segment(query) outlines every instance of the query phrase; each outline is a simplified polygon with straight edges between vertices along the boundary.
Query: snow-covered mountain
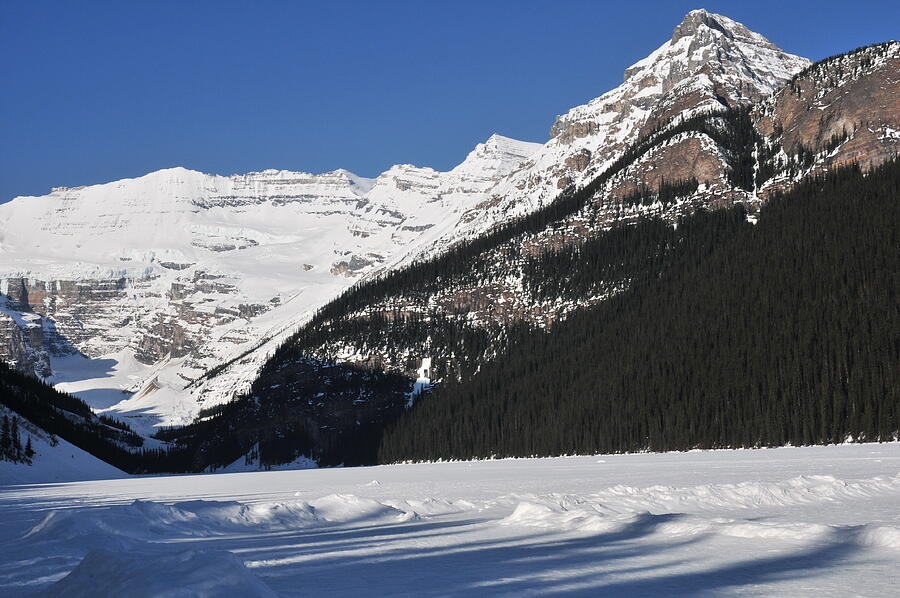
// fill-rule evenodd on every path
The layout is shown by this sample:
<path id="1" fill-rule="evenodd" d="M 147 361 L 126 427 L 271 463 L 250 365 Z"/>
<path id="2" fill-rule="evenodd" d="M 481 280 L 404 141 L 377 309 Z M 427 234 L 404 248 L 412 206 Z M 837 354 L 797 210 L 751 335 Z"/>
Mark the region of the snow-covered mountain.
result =
<path id="1" fill-rule="evenodd" d="M 401 164 L 370 180 L 342 170 L 316 175 L 278 170 L 224 177 L 175 168 L 103 185 L 54 191 L 47 196 L 18 198 L 0 207 L 0 355 L 49 378 L 62 389 L 78 393 L 96 407 L 142 417 L 147 425 L 186 423 L 203 407 L 226 401 L 249 386 L 264 358 L 317 308 L 363 278 L 434 253 L 551 201 L 562 189 L 587 182 L 614 161 L 631 144 L 664 123 L 718 107 L 753 103 L 779 89 L 810 61 L 783 52 L 760 35 L 723 16 L 700 10 L 689 13 L 665 44 L 625 71 L 624 84 L 557 118 L 547 144 L 524 143 L 495 135 L 475 148 L 461 164 L 447 173 Z M 697 137 L 689 171 L 705 160 L 711 164 L 708 186 L 714 186 L 726 171 L 716 145 Z M 682 177 L 659 171 L 654 176 L 675 180 Z"/>
<path id="2" fill-rule="evenodd" d="M 160 170 L 139 178 L 80 188 L 57 188 L 44 197 L 20 197 L 0 207 L 0 320 L 5 357 L 90 400 L 95 407 L 129 411 L 149 414 L 148 423 L 182 423 L 196 416 L 200 401 L 184 387 L 210 368 L 293 325 L 359 279 L 425 247 L 455 225 L 462 213 L 485 199 L 493 186 L 541 146 L 493 135 L 450 172 L 399 164 L 372 180 L 341 170 L 318 175 L 274 170 L 224 177 L 178 168 Z M 215 392 L 217 400 L 226 400 L 250 371 Z"/>
<path id="3" fill-rule="evenodd" d="M 497 187 L 490 205 L 478 206 L 479 217 L 463 218 L 467 225 L 459 230 L 459 236 L 469 236 L 494 222 L 533 211 L 540 203 L 549 203 L 561 190 L 573 185 L 582 185 L 603 171 L 633 142 L 674 119 L 684 119 L 704 111 L 749 104 L 763 99 L 782 87 L 792 76 L 810 64 L 809 60 L 782 51 L 763 36 L 724 16 L 701 9 L 691 11 L 674 30 L 671 38 L 645 58 L 626 69 L 622 85 L 558 117 L 550 130 L 551 139 L 515 172 Z"/>

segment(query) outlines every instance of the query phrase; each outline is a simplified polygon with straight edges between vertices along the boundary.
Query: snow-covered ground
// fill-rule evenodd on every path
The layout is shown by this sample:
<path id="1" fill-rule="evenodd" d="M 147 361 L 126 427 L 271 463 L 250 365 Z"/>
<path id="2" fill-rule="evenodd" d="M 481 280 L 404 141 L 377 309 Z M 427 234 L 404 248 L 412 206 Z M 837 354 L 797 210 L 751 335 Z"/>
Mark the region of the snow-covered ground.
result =
<path id="1" fill-rule="evenodd" d="M 190 596 L 531 595 L 676 596 L 719 595 L 762 596 L 895 596 L 900 568 L 900 442 L 891 444 L 495 461 L 190 476 L 151 477 L 0 488 L 0 595 L 21 596 L 43 591 L 54 596 L 153 596 L 178 587 Z"/>

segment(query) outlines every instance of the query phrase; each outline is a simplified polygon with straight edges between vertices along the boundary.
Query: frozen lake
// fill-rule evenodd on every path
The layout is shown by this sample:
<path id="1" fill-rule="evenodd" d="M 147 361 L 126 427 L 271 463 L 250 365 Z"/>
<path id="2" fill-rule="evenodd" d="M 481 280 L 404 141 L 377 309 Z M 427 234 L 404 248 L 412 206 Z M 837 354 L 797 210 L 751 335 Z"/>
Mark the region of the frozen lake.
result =
<path id="1" fill-rule="evenodd" d="M 894 596 L 900 574 L 900 443 L 819 447 L 487 461 L 232 474 L 149 477 L 0 487 L 0 595 L 105 596 L 156 596 L 180 588 L 179 596 L 450 596 L 454 595 L 665 596 Z"/>

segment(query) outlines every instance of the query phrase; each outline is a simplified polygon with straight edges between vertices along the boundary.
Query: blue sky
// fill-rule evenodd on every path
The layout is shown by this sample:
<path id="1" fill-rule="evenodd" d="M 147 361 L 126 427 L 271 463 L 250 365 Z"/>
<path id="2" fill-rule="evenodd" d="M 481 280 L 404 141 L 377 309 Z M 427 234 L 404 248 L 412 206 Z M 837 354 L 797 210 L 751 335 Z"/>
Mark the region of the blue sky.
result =
<path id="1" fill-rule="evenodd" d="M 277 168 L 320 172 L 342 167 L 370 177 L 399 162 L 448 169 L 493 132 L 530 141 L 545 141 L 554 116 L 619 84 L 624 69 L 663 43 L 686 12 L 699 6 L 737 19 L 788 51 L 814 59 L 898 36 L 900 13 L 894 2 L 722 2 L 476 1 L 244 2 L 213 1 L 43 2 L 39 0 L 0 0 L 0 141 L 0 202 L 17 195 L 46 193 L 53 186 L 100 183 L 176 165 L 222 174 Z"/>

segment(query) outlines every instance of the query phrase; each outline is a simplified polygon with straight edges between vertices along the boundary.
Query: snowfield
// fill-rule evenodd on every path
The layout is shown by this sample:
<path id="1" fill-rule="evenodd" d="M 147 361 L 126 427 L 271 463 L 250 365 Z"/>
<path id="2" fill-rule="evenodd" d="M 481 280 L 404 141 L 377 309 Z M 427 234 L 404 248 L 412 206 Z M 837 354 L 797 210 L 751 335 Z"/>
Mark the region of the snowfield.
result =
<path id="1" fill-rule="evenodd" d="M 0 487 L 0 596 L 329 596 L 392 595 L 423 596 L 479 595 L 694 596 L 895 596 L 900 568 L 900 443 L 819 447 L 464 462 L 336 469 L 151 477 Z"/>

